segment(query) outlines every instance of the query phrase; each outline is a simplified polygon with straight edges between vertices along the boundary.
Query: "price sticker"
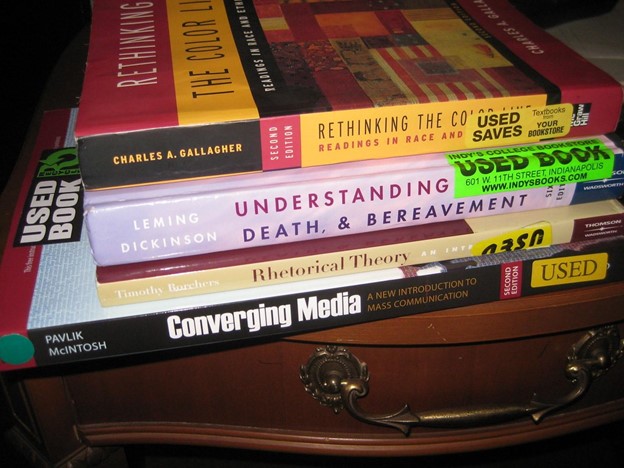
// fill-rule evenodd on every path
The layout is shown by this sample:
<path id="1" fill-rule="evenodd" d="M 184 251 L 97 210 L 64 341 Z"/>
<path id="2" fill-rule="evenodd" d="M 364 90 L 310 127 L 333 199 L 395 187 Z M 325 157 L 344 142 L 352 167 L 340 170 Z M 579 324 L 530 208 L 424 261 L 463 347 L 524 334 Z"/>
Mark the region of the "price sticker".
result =
<path id="1" fill-rule="evenodd" d="M 517 250 L 524 250 L 534 248 L 551 246 L 552 240 L 552 228 L 550 224 L 546 222 L 542 222 L 506 233 L 474 244 L 472 247 L 472 254 L 476 256 L 506 252 L 511 252 Z"/>
<path id="2" fill-rule="evenodd" d="M 543 144 L 486 149 L 446 154 L 447 162 L 454 167 L 455 183 L 455 197 L 459 198 L 505 192 L 606 179 L 612 177 L 615 161 L 615 155 L 601 140 L 595 139 L 560 141 Z"/>
<path id="3" fill-rule="evenodd" d="M 467 148 L 474 148 L 498 145 L 504 146 L 564 137 L 568 134 L 572 125 L 573 115 L 573 106 L 569 104 L 555 104 L 541 107 L 527 107 L 521 109 L 472 114 L 466 121 L 466 129 L 465 144 Z"/>

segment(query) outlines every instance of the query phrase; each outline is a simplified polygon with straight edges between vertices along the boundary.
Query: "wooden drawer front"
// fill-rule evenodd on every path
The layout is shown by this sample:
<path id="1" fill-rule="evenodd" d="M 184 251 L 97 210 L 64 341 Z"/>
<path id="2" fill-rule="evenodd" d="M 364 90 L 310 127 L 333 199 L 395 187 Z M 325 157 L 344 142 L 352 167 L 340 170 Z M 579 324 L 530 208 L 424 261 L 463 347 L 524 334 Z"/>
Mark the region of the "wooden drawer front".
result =
<path id="1" fill-rule="evenodd" d="M 89 443 L 110 444 L 141 442 L 181 442 L 328 453 L 343 452 L 370 454 L 385 449 L 406 453 L 431 452 L 466 449 L 466 444 L 493 446 L 505 441 L 505 430 L 510 434 L 506 442 L 543 437 L 545 432 L 567 432 L 582 424 L 581 416 L 570 419 L 566 414 L 586 414 L 594 418 L 588 424 L 617 417 L 624 402 L 624 363 L 617 364 L 596 380 L 580 400 L 536 424 L 528 417 L 502 425 L 460 429 L 415 427 L 407 437 L 397 430 L 357 421 L 345 409 L 336 414 L 307 393 L 299 375 L 301 367 L 322 343 L 280 342 L 226 350 L 159 362 L 100 370 L 66 377 L 65 382 L 75 410 L 79 430 Z M 487 343 L 401 347 L 349 345 L 349 350 L 368 366 L 370 392 L 357 402 L 368 413 L 392 413 L 408 402 L 413 412 L 492 404 L 528 404 L 534 394 L 540 401 L 555 402 L 575 388 L 564 372 L 571 347 L 586 335 L 585 329 L 566 333 Z M 599 409 L 602 404 L 612 405 L 603 410 Z"/>

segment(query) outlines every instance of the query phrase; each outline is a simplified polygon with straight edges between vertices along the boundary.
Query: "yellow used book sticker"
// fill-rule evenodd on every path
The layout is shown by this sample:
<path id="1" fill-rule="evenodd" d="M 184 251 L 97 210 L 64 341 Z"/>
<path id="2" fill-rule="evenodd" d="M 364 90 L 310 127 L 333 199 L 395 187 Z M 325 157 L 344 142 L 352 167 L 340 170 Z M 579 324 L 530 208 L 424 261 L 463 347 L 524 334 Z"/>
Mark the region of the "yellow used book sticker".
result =
<path id="1" fill-rule="evenodd" d="M 537 141 L 547 139 L 565 137 L 569 132 L 572 124 L 573 114 L 573 106 L 569 104 L 557 104 L 539 107 L 526 107 L 520 109 L 471 114 L 467 119 L 466 126 L 465 144 L 467 148 L 476 148 L 485 146 L 522 144 L 528 141 Z"/>
<path id="2" fill-rule="evenodd" d="M 586 255 L 538 260 L 533 263 L 531 275 L 531 286 L 535 288 L 601 280 L 606 278 L 609 262 L 608 253 L 597 253 Z"/>
<path id="3" fill-rule="evenodd" d="M 534 248 L 550 246 L 552 242 L 552 226 L 546 222 L 541 222 L 519 229 L 502 234 L 474 244 L 471 251 L 474 256 L 522 250 Z"/>

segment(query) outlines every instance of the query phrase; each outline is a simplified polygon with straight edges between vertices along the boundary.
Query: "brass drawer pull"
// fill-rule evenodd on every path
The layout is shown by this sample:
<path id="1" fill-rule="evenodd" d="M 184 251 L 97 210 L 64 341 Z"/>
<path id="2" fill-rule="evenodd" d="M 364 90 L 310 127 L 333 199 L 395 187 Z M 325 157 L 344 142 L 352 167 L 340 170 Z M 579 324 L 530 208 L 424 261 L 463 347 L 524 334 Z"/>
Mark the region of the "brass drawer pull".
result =
<path id="1" fill-rule="evenodd" d="M 510 421 L 529 416 L 537 423 L 547 414 L 572 403 L 585 394 L 594 379 L 606 372 L 622 355 L 624 348 L 624 341 L 621 341 L 616 326 L 607 326 L 590 331 L 570 349 L 565 368 L 565 376 L 574 383 L 573 389 L 566 395 L 557 401 L 548 403 L 539 401 L 534 397 L 528 404 L 488 405 L 462 407 L 413 413 L 407 404 L 395 413 L 376 415 L 368 414 L 358 406 L 358 399 L 367 395 L 369 378 L 367 365 L 354 356 L 347 348 L 331 345 L 321 348 L 317 348 L 306 364 L 300 367 L 300 378 L 308 392 L 324 406 L 331 407 L 336 414 L 345 408 L 355 418 L 366 423 L 392 427 L 408 435 L 412 427 L 419 426 L 442 428 L 454 428 L 496 424 Z"/>

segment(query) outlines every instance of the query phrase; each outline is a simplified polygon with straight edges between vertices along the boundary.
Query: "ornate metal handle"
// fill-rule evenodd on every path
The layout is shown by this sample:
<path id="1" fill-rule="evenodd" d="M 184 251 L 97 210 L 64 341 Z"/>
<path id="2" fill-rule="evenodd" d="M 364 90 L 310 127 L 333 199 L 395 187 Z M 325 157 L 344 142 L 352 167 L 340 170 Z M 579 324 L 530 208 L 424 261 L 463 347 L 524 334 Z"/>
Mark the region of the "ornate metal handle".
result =
<path id="1" fill-rule="evenodd" d="M 529 416 L 537 423 L 548 414 L 570 404 L 580 398 L 589 388 L 593 380 L 607 371 L 622 355 L 624 348 L 624 341 L 621 341 L 616 327 L 610 326 L 590 331 L 570 349 L 565 369 L 565 376 L 575 384 L 572 390 L 560 400 L 548 403 L 539 401 L 535 397 L 526 404 L 492 405 L 472 406 L 413 413 L 408 405 L 393 413 L 378 415 L 366 414 L 358 404 L 358 399 L 367 396 L 369 376 L 367 365 L 358 359 L 344 347 L 330 346 L 318 348 L 305 365 L 301 366 L 300 377 L 307 391 L 324 406 L 331 407 L 336 414 L 345 408 L 355 418 L 363 422 L 395 428 L 408 435 L 412 427 L 419 426 L 442 428 L 453 428 L 486 425 L 506 422 Z"/>

